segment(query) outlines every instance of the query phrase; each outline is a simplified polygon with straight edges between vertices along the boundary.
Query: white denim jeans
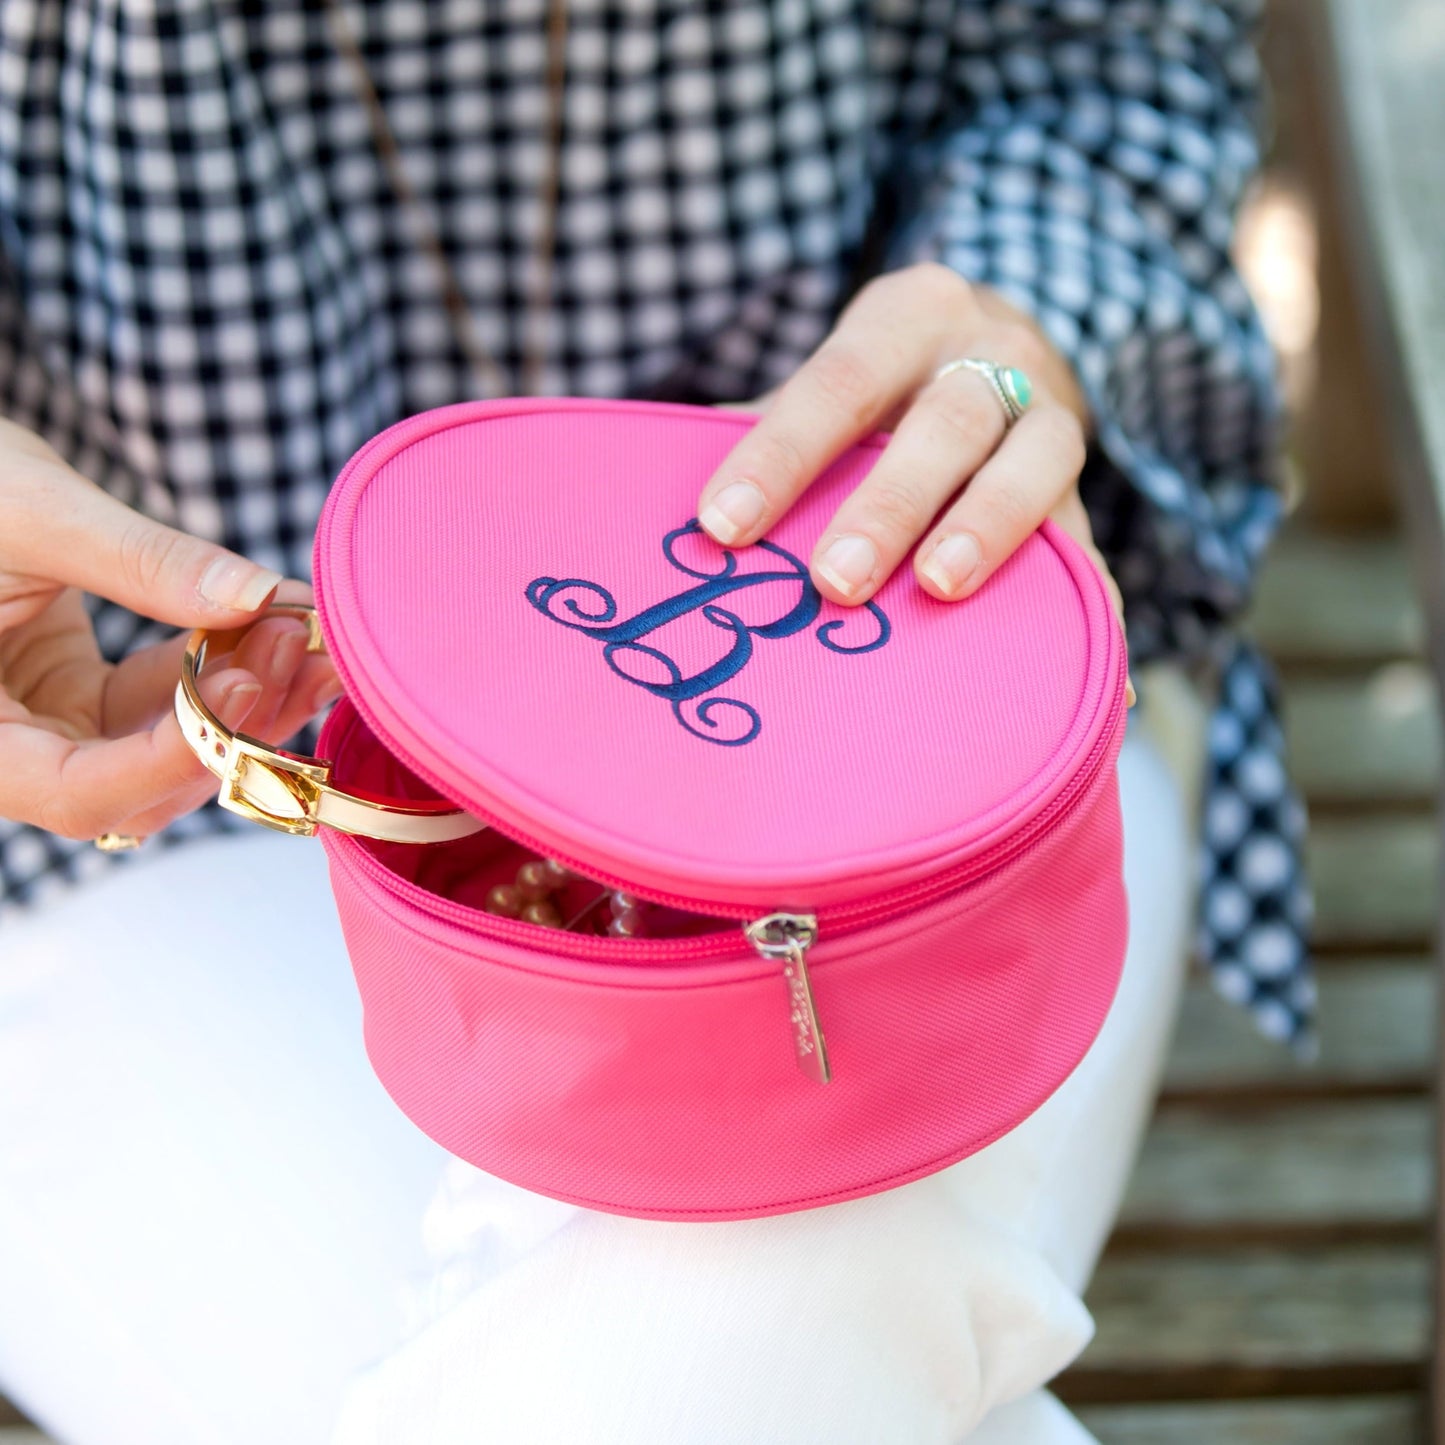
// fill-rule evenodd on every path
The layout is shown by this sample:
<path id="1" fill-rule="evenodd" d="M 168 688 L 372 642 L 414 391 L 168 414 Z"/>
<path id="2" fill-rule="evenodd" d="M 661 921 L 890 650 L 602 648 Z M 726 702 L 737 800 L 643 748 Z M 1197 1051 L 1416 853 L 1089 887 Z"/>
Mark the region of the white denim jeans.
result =
<path id="1" fill-rule="evenodd" d="M 1080 1296 L 1109 1229 L 1151 1100 L 1183 973 L 1192 871 L 1188 802 L 1163 753 L 1134 727 L 1120 762 L 1133 933 L 1121 993 L 1095 1049 L 1056 1095 L 1018 1130 L 960 1165 L 886 1194 L 792 1216 L 732 1223 L 672 1224 L 623 1220 L 538 1198 L 451 1160 L 402 1118 L 372 1077 L 363 1055 L 356 1002 L 317 846 L 264 834 L 151 853 L 85 889 L 0 925 L 0 1388 L 68 1445 L 719 1445 L 1075 1445 L 1091 1438 L 1041 1387 L 1080 1351 L 1092 1329 Z"/>

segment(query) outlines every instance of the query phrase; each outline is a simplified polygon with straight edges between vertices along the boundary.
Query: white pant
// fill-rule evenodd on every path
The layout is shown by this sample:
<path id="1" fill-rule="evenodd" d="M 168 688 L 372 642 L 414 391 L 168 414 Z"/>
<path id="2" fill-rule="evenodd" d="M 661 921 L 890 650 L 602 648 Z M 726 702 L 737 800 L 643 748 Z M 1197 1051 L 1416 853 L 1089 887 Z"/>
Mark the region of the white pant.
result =
<path id="1" fill-rule="evenodd" d="M 0 926 L 0 1388 L 70 1445 L 585 1445 L 1071 1445 L 1091 1437 L 1039 1388 L 1081 1349 L 1092 1328 L 1079 1296 L 1108 1230 L 1149 1105 L 1182 974 L 1190 885 L 1187 810 L 1170 769 L 1135 729 L 1120 760 L 1133 935 L 1120 996 L 1099 1041 L 1069 1082 L 1021 1128 L 968 1161 L 890 1193 L 789 1217 L 705 1225 L 629 1221 L 543 1200 L 451 1161 L 397 1113 L 367 1069 L 354 996 L 317 846 L 263 834 L 139 856 L 131 867 Z"/>

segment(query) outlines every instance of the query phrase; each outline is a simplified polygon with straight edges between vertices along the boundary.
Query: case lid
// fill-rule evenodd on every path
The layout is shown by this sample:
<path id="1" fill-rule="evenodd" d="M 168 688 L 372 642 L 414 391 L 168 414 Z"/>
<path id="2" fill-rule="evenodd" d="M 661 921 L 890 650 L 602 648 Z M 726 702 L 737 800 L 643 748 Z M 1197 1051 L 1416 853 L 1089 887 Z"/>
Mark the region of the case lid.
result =
<path id="1" fill-rule="evenodd" d="M 905 565 L 865 608 L 844 608 L 822 599 L 806 575 L 811 550 L 839 503 L 874 463 L 887 438 L 876 437 L 844 453 L 761 544 L 732 553 L 702 535 L 693 519 L 701 486 L 753 419 L 732 411 L 646 402 L 529 399 L 459 405 L 395 425 L 356 455 L 331 493 L 316 540 L 316 586 L 326 639 L 352 701 L 389 748 L 443 793 L 543 852 L 658 897 L 735 914 L 780 907 L 813 908 L 868 898 L 973 858 L 1023 826 L 1075 776 L 1109 721 L 1123 680 L 1123 643 L 1100 577 L 1080 549 L 1048 524 L 968 601 L 942 604 L 921 591 Z"/>

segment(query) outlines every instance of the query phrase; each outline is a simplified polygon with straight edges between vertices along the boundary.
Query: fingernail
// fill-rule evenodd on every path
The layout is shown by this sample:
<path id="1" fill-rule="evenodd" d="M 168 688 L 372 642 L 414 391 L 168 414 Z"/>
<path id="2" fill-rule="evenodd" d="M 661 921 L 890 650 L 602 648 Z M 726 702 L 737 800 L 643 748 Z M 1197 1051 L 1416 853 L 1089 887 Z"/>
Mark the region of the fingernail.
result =
<path id="1" fill-rule="evenodd" d="M 921 574 L 934 584 L 945 596 L 953 596 L 963 588 L 977 569 L 982 559 L 979 544 L 970 533 L 957 533 L 946 536 L 939 541 L 920 568 Z"/>
<path id="2" fill-rule="evenodd" d="M 215 607 L 254 613 L 283 580 L 279 574 L 233 556 L 220 556 L 212 562 L 201 577 L 198 588 L 203 599 Z"/>
<path id="3" fill-rule="evenodd" d="M 717 494 L 699 513 L 699 520 L 704 529 L 715 539 L 724 544 L 731 544 L 751 531 L 763 517 L 766 507 L 766 500 L 760 489 L 750 481 L 740 480 L 730 484 Z"/>
<path id="4" fill-rule="evenodd" d="M 275 644 L 269 668 L 269 678 L 277 688 L 283 688 L 290 684 L 305 656 L 307 634 L 303 629 L 285 632 Z"/>
<path id="5" fill-rule="evenodd" d="M 217 711 L 221 721 L 227 728 L 234 729 L 239 726 L 254 706 L 262 691 L 261 683 L 256 682 L 243 682 L 230 689 Z"/>
<path id="6" fill-rule="evenodd" d="M 312 712 L 319 712 L 340 697 L 343 691 L 342 685 L 339 679 L 333 675 L 324 680 L 317 688 L 312 701 L 311 708 Z"/>
<path id="7" fill-rule="evenodd" d="M 1126 678 L 1126 707 L 1133 708 L 1137 702 L 1137 694 L 1131 678 Z"/>
<path id="8" fill-rule="evenodd" d="M 845 596 L 853 596 L 869 583 L 877 570 L 878 556 L 875 546 L 868 538 L 856 535 L 845 535 L 835 539 L 815 564 L 818 573 L 834 588 Z"/>

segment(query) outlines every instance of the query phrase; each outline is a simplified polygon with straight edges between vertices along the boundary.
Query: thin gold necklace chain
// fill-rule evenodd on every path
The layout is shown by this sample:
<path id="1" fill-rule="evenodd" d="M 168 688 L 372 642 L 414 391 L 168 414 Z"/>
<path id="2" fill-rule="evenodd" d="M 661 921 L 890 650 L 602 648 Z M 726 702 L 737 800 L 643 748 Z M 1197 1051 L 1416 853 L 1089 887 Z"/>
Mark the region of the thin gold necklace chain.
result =
<path id="1" fill-rule="evenodd" d="M 482 395 L 503 397 L 513 391 L 505 371 L 483 344 L 464 290 L 428 208 L 407 174 L 404 158 L 364 54 L 340 0 L 325 0 L 334 43 L 353 75 L 355 86 L 366 110 L 374 144 L 396 201 L 408 217 L 415 241 L 431 262 L 454 336 Z M 561 142 L 566 83 L 566 48 L 568 21 L 566 0 L 548 0 L 546 71 L 548 103 L 544 126 L 544 163 L 538 194 L 540 216 L 532 260 L 532 285 L 523 320 L 523 351 L 520 376 L 522 394 L 539 395 L 544 371 L 556 245 Z"/>

